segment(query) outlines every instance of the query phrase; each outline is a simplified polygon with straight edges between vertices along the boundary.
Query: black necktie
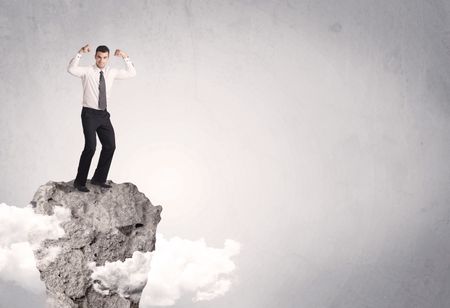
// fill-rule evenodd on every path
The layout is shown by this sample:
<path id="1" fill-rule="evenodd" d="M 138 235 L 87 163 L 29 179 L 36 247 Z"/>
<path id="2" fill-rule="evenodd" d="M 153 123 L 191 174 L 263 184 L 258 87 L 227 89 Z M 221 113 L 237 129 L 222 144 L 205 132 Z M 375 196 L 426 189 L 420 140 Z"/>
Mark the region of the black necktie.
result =
<path id="1" fill-rule="evenodd" d="M 99 107 L 101 110 L 105 110 L 106 108 L 107 103 L 106 100 L 106 85 L 105 80 L 103 75 L 103 71 L 100 71 L 100 75 L 99 90 Z"/>

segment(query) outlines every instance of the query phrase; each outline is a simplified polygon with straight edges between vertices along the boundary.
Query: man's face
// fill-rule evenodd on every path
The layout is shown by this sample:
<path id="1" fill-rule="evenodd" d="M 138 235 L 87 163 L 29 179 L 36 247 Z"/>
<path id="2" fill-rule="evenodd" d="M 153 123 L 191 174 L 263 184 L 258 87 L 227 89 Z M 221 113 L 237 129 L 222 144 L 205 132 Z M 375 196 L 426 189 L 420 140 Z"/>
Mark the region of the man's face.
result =
<path id="1" fill-rule="evenodd" d="M 101 69 L 103 69 L 106 65 L 108 61 L 109 57 L 109 53 L 107 52 L 103 52 L 97 51 L 95 57 L 97 67 L 98 67 Z"/>

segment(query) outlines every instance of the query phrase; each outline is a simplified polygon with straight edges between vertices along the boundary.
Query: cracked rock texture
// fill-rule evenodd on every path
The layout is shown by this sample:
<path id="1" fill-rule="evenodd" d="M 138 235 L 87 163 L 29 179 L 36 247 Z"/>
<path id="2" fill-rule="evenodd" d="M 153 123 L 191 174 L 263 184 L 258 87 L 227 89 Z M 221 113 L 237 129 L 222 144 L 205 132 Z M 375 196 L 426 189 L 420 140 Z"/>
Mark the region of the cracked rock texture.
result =
<path id="1" fill-rule="evenodd" d="M 41 278 L 46 286 L 49 308 L 120 308 L 139 307 L 140 294 L 146 285 L 141 285 L 139 289 L 129 290 L 129 296 L 121 296 L 112 290 L 108 295 L 101 294 L 94 290 L 94 284 L 100 282 L 91 280 L 92 271 L 87 264 L 94 261 L 97 266 L 103 266 L 106 262 L 123 261 L 127 258 L 131 258 L 135 251 L 145 252 L 154 250 L 155 246 L 157 225 L 161 219 L 160 215 L 162 210 L 162 206 L 153 206 L 148 198 L 131 183 L 118 184 L 108 181 L 112 188 L 108 189 L 86 183 L 91 192 L 86 193 L 80 192 L 73 187 L 73 181 L 67 182 L 56 182 L 50 181 L 38 189 L 31 202 L 36 213 L 48 215 L 53 215 L 55 207 L 61 207 L 69 209 L 71 213 L 70 220 L 65 221 L 60 224 L 65 231 L 64 237 L 44 240 L 34 252 Z"/>

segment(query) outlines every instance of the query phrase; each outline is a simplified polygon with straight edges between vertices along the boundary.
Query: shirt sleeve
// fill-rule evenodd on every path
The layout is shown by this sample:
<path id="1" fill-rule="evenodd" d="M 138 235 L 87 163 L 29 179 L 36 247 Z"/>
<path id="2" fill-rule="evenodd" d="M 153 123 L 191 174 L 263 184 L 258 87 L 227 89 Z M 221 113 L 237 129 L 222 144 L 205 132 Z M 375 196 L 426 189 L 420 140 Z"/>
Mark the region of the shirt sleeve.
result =
<path id="1" fill-rule="evenodd" d="M 82 54 L 81 53 L 77 53 L 71 60 L 67 68 L 67 71 L 74 76 L 78 77 L 82 77 L 86 72 L 88 68 L 86 67 L 79 66 L 79 62 L 81 58 Z"/>
<path id="2" fill-rule="evenodd" d="M 133 63 L 132 62 L 129 57 L 123 58 L 124 61 L 126 66 L 126 69 L 120 69 L 116 70 L 115 79 L 127 79 L 136 76 L 136 70 Z"/>

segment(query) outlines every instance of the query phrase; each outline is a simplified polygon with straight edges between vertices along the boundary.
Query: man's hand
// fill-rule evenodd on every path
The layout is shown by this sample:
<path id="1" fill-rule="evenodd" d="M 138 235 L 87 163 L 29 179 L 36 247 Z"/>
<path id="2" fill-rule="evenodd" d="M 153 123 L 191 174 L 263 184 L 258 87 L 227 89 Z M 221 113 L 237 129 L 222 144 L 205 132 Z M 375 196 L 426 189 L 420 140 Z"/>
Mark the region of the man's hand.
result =
<path id="1" fill-rule="evenodd" d="M 119 49 L 116 49 L 115 54 L 113 55 L 118 56 L 123 56 L 121 57 L 126 58 L 128 55 L 123 51 Z"/>
<path id="2" fill-rule="evenodd" d="M 90 48 L 88 43 L 87 45 L 86 45 L 80 49 L 79 53 L 86 53 L 90 52 Z"/>

